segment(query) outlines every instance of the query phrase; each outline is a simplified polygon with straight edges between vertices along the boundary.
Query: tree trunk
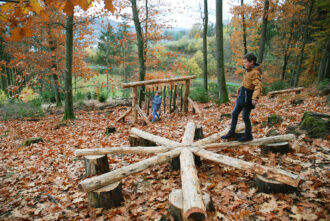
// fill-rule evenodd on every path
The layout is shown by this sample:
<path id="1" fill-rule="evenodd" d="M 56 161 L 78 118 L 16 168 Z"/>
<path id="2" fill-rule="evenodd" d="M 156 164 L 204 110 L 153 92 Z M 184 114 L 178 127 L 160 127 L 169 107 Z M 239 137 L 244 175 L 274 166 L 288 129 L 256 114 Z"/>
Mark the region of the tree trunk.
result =
<path id="1" fill-rule="evenodd" d="M 207 72 L 208 74 L 207 67 L 207 37 L 208 19 L 208 9 L 207 0 L 204 0 L 204 21 L 203 38 L 203 84 L 205 91 L 208 91 L 208 79 Z"/>
<path id="2" fill-rule="evenodd" d="M 84 180 L 85 181 L 80 182 L 79 186 L 78 186 L 81 191 L 88 192 L 95 190 L 115 182 L 117 182 L 126 177 L 132 174 L 134 174 L 140 172 L 149 167 L 167 162 L 170 158 L 176 157 L 180 155 L 181 149 L 177 148 L 168 152 L 159 154 L 153 157 L 147 159 L 115 170 L 96 177 L 89 178 Z"/>
<path id="3" fill-rule="evenodd" d="M 239 169 L 246 170 L 253 173 L 265 176 L 266 178 L 275 180 L 289 185 L 295 187 L 297 187 L 300 181 L 300 179 L 299 175 L 293 174 L 289 172 L 279 169 L 271 167 L 263 166 L 255 163 L 249 162 L 234 158 L 204 150 L 194 150 L 193 152 L 197 155 L 205 159 L 220 163 Z"/>
<path id="4" fill-rule="evenodd" d="M 67 17 L 66 25 L 65 30 L 66 28 L 66 33 L 65 64 L 65 86 L 64 90 L 65 98 L 65 108 L 64 113 L 63 120 L 71 119 L 75 119 L 73 107 L 72 83 L 72 67 L 73 47 L 73 19 L 74 15 L 72 14 L 72 15 Z"/>
<path id="5" fill-rule="evenodd" d="M 318 83 L 319 83 L 326 78 L 326 75 L 328 71 L 329 73 L 330 61 L 330 38 L 329 36 L 326 45 L 326 47 L 324 49 L 323 55 L 321 60 L 318 75 Z"/>
<path id="6" fill-rule="evenodd" d="M 265 0 L 264 5 L 264 9 L 263 20 L 261 33 L 260 40 L 258 56 L 257 63 L 262 63 L 263 60 L 264 50 L 266 39 L 267 26 L 268 18 L 269 4 L 269 0 Z"/>
<path id="7" fill-rule="evenodd" d="M 223 14 L 222 9 L 222 0 L 216 0 L 216 47 L 217 63 L 216 67 L 217 75 L 219 90 L 219 99 L 220 103 L 224 103 L 229 101 L 228 94 L 226 86 L 225 74 L 224 67 L 224 60 L 223 39 L 223 27 L 222 18 Z"/>
<path id="8" fill-rule="evenodd" d="M 184 134 L 182 140 L 182 144 L 191 146 L 194 140 L 195 131 L 196 127 L 194 122 L 192 121 L 191 121 L 187 123 Z"/>
<path id="9" fill-rule="evenodd" d="M 138 49 L 139 65 L 139 80 L 144 82 L 146 70 L 145 65 L 145 60 L 144 53 L 145 53 L 143 36 L 142 34 L 141 25 L 137 8 L 136 0 L 131 0 L 133 17 L 136 32 L 137 44 Z M 141 106 L 144 93 L 144 87 L 141 87 L 140 93 L 139 106 Z"/>
<path id="10" fill-rule="evenodd" d="M 109 165 L 107 155 L 89 155 L 84 157 L 85 167 L 86 172 L 86 176 L 90 176 L 103 174 L 110 171 L 109 169 Z"/>
<path id="11" fill-rule="evenodd" d="M 310 5 L 307 19 L 305 23 L 306 24 L 305 27 L 303 35 L 302 44 L 300 53 L 299 57 L 297 70 L 295 78 L 294 84 L 295 88 L 298 84 L 299 78 L 301 72 L 304 53 L 305 43 L 306 45 L 307 40 L 309 24 L 310 24 L 311 18 L 314 2 L 314 0 L 311 0 L 311 1 Z"/>
<path id="12" fill-rule="evenodd" d="M 291 44 L 291 40 L 293 35 L 294 23 L 295 22 L 291 22 L 291 28 L 289 38 L 287 42 L 284 54 L 284 58 L 282 70 L 281 78 L 282 82 L 285 78 L 285 75 L 287 67 L 287 63 L 289 58 L 290 53 L 289 52 L 289 48 Z M 284 37 L 285 39 L 285 34 Z"/>
<path id="13" fill-rule="evenodd" d="M 242 17 L 243 35 L 243 42 L 244 50 L 244 54 L 247 54 L 247 40 L 246 27 L 245 18 L 244 11 L 245 13 L 244 6 L 244 0 L 241 0 Z"/>

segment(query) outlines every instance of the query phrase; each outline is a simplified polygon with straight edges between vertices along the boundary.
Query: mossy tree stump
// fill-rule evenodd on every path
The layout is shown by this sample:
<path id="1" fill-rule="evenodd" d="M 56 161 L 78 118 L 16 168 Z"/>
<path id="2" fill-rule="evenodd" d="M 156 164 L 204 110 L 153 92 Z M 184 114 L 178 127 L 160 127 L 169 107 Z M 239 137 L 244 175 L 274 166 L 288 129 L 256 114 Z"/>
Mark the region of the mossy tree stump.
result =
<path id="1" fill-rule="evenodd" d="M 180 189 L 173 189 L 169 196 L 169 211 L 171 215 L 174 219 L 175 221 L 179 221 L 188 220 L 183 218 L 183 199 L 182 190 Z M 207 212 L 211 212 L 215 210 L 210 195 L 205 192 L 202 192 L 202 196 L 205 207 Z"/>
<path id="2" fill-rule="evenodd" d="M 123 198 L 122 191 L 122 183 L 120 182 L 116 182 L 104 187 L 94 191 L 88 192 L 88 206 L 94 208 L 103 208 L 107 209 L 115 207 L 119 207 L 124 200 Z"/>
<path id="3" fill-rule="evenodd" d="M 158 145 L 154 142 L 148 140 L 131 134 L 128 139 L 131 147 L 142 146 L 156 146 Z"/>
<path id="4" fill-rule="evenodd" d="M 259 192 L 270 193 L 287 193 L 295 190 L 297 189 L 289 185 L 281 183 L 277 181 L 265 178 L 266 177 L 256 174 L 254 176 L 255 185 L 257 186 Z"/>
<path id="5" fill-rule="evenodd" d="M 101 174 L 109 172 L 109 165 L 107 155 L 89 155 L 91 156 L 86 156 L 84 157 L 85 165 L 86 176 L 100 175 Z"/>
<path id="6" fill-rule="evenodd" d="M 305 112 L 299 125 L 299 129 L 307 131 L 307 135 L 311 138 L 324 138 L 330 134 L 330 116 L 325 114 L 310 112 Z"/>

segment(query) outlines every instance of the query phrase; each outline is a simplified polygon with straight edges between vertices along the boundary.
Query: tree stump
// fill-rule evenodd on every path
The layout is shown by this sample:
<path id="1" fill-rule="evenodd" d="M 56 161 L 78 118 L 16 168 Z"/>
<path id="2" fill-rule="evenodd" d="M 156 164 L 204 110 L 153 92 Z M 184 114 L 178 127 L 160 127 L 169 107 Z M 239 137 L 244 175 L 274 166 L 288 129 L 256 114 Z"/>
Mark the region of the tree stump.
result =
<path id="1" fill-rule="evenodd" d="M 169 211 L 171 215 L 174 219 L 176 221 L 182 221 L 187 219 L 183 219 L 183 214 L 182 216 L 183 208 L 183 203 L 182 190 L 180 189 L 173 189 L 169 196 Z M 207 212 L 211 212 L 215 210 L 210 195 L 205 192 L 203 192 L 202 195 L 203 201 Z"/>
<path id="2" fill-rule="evenodd" d="M 281 142 L 277 143 L 273 143 L 264 145 L 261 146 L 261 150 L 262 154 L 266 154 L 270 152 L 277 153 L 287 153 L 291 151 L 291 149 L 289 143 L 290 142 Z"/>
<path id="3" fill-rule="evenodd" d="M 84 158 L 85 164 L 86 176 L 100 175 L 101 174 L 109 172 L 109 165 L 107 157 L 107 155 L 91 155 L 89 156 L 85 156 Z"/>
<path id="4" fill-rule="evenodd" d="M 201 125 L 197 125 L 195 130 L 194 141 L 201 139 L 205 138 L 204 137 L 202 127 Z"/>
<path id="5" fill-rule="evenodd" d="M 96 208 L 103 208 L 108 209 L 114 207 L 119 207 L 124 200 L 123 198 L 122 191 L 122 183 L 120 182 L 116 182 L 104 187 L 94 191 L 88 192 L 88 203 L 89 207 Z"/>
<path id="6" fill-rule="evenodd" d="M 256 174 L 254 176 L 255 184 L 258 188 L 259 193 L 260 192 L 269 193 L 285 193 L 295 191 L 293 190 L 297 189 L 289 185 L 285 184 L 279 182 L 274 180 L 268 179 L 260 175 Z"/>
<path id="7" fill-rule="evenodd" d="M 115 127 L 107 127 L 106 130 L 105 134 L 108 135 L 111 133 L 113 133 L 117 130 L 116 129 Z"/>
<path id="8" fill-rule="evenodd" d="M 131 147 L 140 146 L 157 146 L 157 144 L 153 142 L 148 140 L 131 134 L 128 139 Z"/>

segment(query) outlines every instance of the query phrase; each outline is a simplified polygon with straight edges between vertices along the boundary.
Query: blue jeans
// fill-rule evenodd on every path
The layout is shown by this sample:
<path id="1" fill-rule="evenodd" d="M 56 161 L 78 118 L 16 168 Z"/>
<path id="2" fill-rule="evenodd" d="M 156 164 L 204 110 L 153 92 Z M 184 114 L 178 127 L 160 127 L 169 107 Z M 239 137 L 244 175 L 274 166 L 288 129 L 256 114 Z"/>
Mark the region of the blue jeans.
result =
<path id="1" fill-rule="evenodd" d="M 160 118 L 159 114 L 158 116 L 157 110 L 153 110 L 152 115 L 152 122 L 156 121 L 155 120 L 155 117 L 156 115 L 159 120 Z"/>
<path id="2" fill-rule="evenodd" d="M 232 121 L 230 130 L 231 132 L 235 132 L 236 127 L 238 119 L 238 117 L 241 111 L 243 111 L 242 114 L 242 118 L 245 124 L 245 133 L 246 135 L 250 135 L 252 134 L 252 130 L 250 118 L 250 114 L 252 109 L 250 107 L 247 100 L 247 95 L 248 97 L 249 95 L 249 100 L 252 95 L 251 90 L 248 95 L 246 94 L 246 90 L 243 86 L 240 91 L 240 93 L 237 99 L 236 104 L 232 113 Z"/>

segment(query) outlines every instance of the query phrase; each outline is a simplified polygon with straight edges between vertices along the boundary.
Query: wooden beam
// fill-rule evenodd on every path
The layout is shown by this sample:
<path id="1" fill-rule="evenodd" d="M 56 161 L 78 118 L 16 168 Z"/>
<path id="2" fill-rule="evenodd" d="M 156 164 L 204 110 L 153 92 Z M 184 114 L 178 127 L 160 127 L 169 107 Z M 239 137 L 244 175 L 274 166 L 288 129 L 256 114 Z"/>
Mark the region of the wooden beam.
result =
<path id="1" fill-rule="evenodd" d="M 135 107 L 137 110 L 140 116 L 141 116 L 148 126 L 152 125 L 148 118 L 141 108 L 137 105 Z"/>
<path id="2" fill-rule="evenodd" d="M 136 82 L 128 83 L 123 84 L 122 87 L 125 88 L 133 87 L 147 85 L 157 84 L 166 83 L 174 82 L 183 81 L 194 79 L 197 77 L 194 75 L 191 76 L 181 77 L 166 79 L 159 79 L 155 80 L 141 81 Z"/>
<path id="3" fill-rule="evenodd" d="M 266 178 L 278 181 L 282 183 L 287 184 L 294 187 L 298 187 L 300 180 L 300 179 L 299 175 L 293 174 L 284 170 L 271 167 L 268 167 L 260 165 L 255 163 L 249 162 L 234 158 L 219 154 L 214 153 L 210 151 L 205 150 L 196 148 L 196 149 L 192 151 L 197 155 L 205 159 L 209 160 L 230 166 L 235 168 L 244 170 L 261 175 L 265 176 Z"/>
<path id="4" fill-rule="evenodd" d="M 112 171 L 95 177 L 85 179 L 85 180 L 81 181 L 78 187 L 81 191 L 88 192 L 101 188 L 115 182 L 117 182 L 124 178 L 128 176 L 142 171 L 152 166 L 164 163 L 168 161 L 172 158 L 179 156 L 182 148 L 176 148 L 176 149 L 163 153 L 157 155 L 142 161 Z"/>
<path id="5" fill-rule="evenodd" d="M 115 154 L 143 154 L 160 153 L 165 152 L 171 150 L 171 148 L 160 146 L 148 147 L 144 147 L 138 146 L 140 147 L 117 147 L 105 148 L 85 149 L 77 149 L 75 152 L 75 156 L 81 156 L 96 155 Z"/>
<path id="6" fill-rule="evenodd" d="M 186 146 L 191 146 L 194 140 L 195 131 L 196 127 L 195 123 L 192 121 L 191 121 L 187 123 L 184 134 L 182 140 L 182 144 L 184 144 Z"/>
<path id="7" fill-rule="evenodd" d="M 193 146 L 199 146 L 213 143 L 217 141 L 223 136 L 227 134 L 229 130 L 224 130 L 226 131 L 222 131 L 205 138 L 202 139 L 193 143 Z M 244 124 L 238 124 L 236 128 L 236 132 L 240 132 L 240 131 L 244 130 L 245 127 Z"/>
<path id="8" fill-rule="evenodd" d="M 195 113 L 200 114 L 201 112 L 196 102 L 192 101 L 188 96 L 188 100 L 189 102 L 192 106 L 195 112 Z"/>
<path id="9" fill-rule="evenodd" d="M 294 92 L 298 92 L 303 90 L 305 88 L 303 87 L 297 87 L 299 88 L 288 89 L 276 91 L 269 92 L 267 95 L 271 97 L 278 94 L 289 93 Z"/>
<path id="10" fill-rule="evenodd" d="M 122 115 L 118 118 L 117 117 L 116 122 L 120 121 L 122 119 L 127 115 L 132 112 L 132 108 L 130 108 L 132 107 L 128 108 L 128 110 Z"/>
<path id="11" fill-rule="evenodd" d="M 182 186 L 183 206 L 183 217 L 186 219 L 198 219 L 198 220 L 206 218 L 207 214 L 206 213 L 206 209 L 203 200 L 202 196 L 202 192 L 200 186 L 194 161 L 194 157 L 191 151 L 187 148 L 183 148 L 180 155 L 181 175 Z"/>
<path id="12" fill-rule="evenodd" d="M 132 128 L 130 132 L 132 134 L 154 142 L 160 145 L 172 148 L 180 146 L 184 146 L 181 143 L 170 140 L 166 138 L 161 137 L 138 129 L 136 128 Z"/>
<path id="13" fill-rule="evenodd" d="M 285 134 L 287 135 L 282 135 L 267 137 L 255 139 L 251 141 L 247 142 L 232 141 L 232 142 L 217 143 L 209 144 L 202 146 L 204 148 L 208 150 L 216 150 L 220 148 L 227 147 L 239 146 L 252 145 L 263 145 L 271 143 L 276 143 L 281 142 L 290 141 L 294 140 L 295 136 L 292 134 Z"/>

